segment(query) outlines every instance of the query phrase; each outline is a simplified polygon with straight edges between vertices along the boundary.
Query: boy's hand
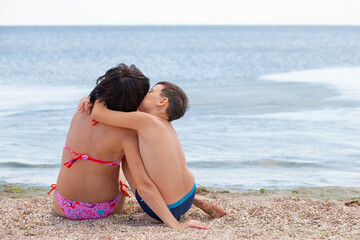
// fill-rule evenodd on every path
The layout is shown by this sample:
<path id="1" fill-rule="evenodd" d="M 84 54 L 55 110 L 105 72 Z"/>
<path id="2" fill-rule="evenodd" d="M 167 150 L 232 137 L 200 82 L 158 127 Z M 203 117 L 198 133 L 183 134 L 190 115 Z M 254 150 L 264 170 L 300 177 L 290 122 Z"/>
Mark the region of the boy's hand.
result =
<path id="1" fill-rule="evenodd" d="M 94 105 L 90 102 L 90 98 L 88 97 L 83 97 L 80 101 L 78 107 L 78 111 L 80 111 L 82 113 L 86 111 L 87 111 L 88 114 L 92 114 L 91 113 L 93 106 Z"/>
<path id="2" fill-rule="evenodd" d="M 208 226 L 201 222 L 197 220 L 190 220 L 186 222 L 180 224 L 182 228 L 193 228 L 204 229 L 208 230 L 212 228 Z"/>

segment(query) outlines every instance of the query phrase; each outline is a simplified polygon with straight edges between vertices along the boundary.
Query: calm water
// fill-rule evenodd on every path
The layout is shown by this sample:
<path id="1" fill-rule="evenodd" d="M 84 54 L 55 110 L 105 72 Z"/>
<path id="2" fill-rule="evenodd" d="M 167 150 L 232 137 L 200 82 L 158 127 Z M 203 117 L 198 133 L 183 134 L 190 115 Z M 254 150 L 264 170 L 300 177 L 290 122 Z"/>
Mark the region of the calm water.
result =
<path id="1" fill-rule="evenodd" d="M 174 122 L 184 149 L 189 165 L 196 177 L 197 185 L 242 189 L 310 187 L 315 186 L 360 186 L 360 27 L 279 27 L 169 26 L 149 27 L 133 26 L 129 27 L 0 27 L 0 153 L 0 183 L 23 183 L 45 186 L 55 182 L 58 173 L 62 149 L 71 118 L 81 97 L 89 94 L 97 78 L 110 68 L 121 62 L 137 65 L 151 80 L 152 85 L 160 81 L 170 81 L 182 86 L 189 96 L 191 107 L 184 118 Z"/>

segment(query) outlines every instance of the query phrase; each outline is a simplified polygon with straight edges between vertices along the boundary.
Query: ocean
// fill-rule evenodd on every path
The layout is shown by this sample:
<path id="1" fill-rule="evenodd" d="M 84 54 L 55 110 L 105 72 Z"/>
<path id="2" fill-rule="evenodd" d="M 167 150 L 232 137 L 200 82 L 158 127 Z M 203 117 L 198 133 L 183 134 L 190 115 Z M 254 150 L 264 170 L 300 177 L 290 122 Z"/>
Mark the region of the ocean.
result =
<path id="1" fill-rule="evenodd" d="M 174 82 L 183 88 L 189 97 L 190 108 L 183 118 L 174 122 L 190 168 L 194 174 L 198 185 L 240 190 L 253 189 L 288 189 L 304 187 L 322 187 L 329 186 L 360 187 L 360 26 L 137 26 L 57 26 L 53 27 L 0 27 L 0 184 L 21 183 L 37 186 L 47 186 L 56 182 L 63 146 L 71 119 L 81 97 L 88 95 L 95 85 L 96 79 L 108 69 L 120 63 L 135 64 L 151 81 L 151 86 L 160 81 Z"/>

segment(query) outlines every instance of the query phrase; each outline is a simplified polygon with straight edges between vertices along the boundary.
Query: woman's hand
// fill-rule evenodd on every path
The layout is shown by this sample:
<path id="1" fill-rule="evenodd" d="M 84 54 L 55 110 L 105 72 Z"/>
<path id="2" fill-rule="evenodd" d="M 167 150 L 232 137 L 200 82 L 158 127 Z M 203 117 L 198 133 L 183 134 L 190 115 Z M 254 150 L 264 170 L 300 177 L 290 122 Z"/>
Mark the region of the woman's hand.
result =
<path id="1" fill-rule="evenodd" d="M 206 225 L 200 221 L 196 220 L 190 220 L 186 222 L 180 224 L 180 228 L 193 228 L 204 229 L 208 230 L 212 228 Z"/>
<path id="2" fill-rule="evenodd" d="M 80 101 L 78 105 L 78 111 L 82 113 L 86 111 L 88 114 L 92 114 L 91 113 L 93 107 L 93 105 L 90 101 L 90 98 L 88 97 L 83 97 Z"/>

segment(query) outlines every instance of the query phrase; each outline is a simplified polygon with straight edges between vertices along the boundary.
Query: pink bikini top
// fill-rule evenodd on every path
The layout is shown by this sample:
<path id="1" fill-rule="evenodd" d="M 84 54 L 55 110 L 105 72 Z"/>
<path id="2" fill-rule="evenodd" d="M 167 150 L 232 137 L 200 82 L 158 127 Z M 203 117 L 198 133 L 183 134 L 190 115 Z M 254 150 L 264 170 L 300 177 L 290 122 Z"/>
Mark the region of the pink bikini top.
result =
<path id="1" fill-rule="evenodd" d="M 98 163 L 105 164 L 111 166 L 119 166 L 120 163 L 123 158 L 124 158 L 125 154 L 124 154 L 120 160 L 113 162 L 105 161 L 89 157 L 88 155 L 79 154 L 74 152 L 68 147 L 67 146 L 65 142 L 64 147 L 69 153 L 70 153 L 76 157 L 74 157 L 67 162 L 63 164 L 69 168 L 71 167 L 73 163 L 79 159 L 87 160 Z"/>

